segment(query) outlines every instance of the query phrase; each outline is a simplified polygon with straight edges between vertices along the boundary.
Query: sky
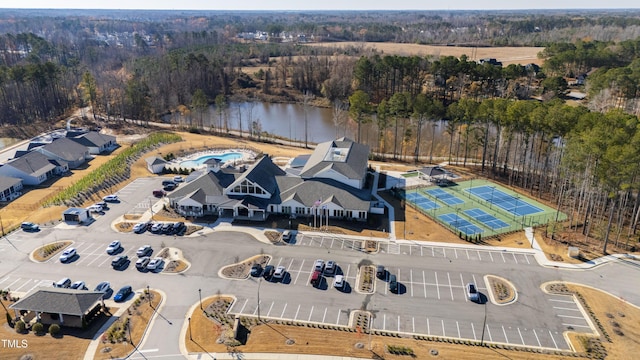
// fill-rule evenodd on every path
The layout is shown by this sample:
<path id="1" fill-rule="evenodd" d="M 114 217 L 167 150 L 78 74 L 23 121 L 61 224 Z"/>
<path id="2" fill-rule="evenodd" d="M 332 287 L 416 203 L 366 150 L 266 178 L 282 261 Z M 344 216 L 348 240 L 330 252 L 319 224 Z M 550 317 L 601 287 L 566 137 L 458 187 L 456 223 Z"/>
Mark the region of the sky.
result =
<path id="1" fill-rule="evenodd" d="M 448 0 L 443 1 L 427 0 L 298 0 L 173 0 L 26 0 L 13 1 L 8 0 L 1 0 L 0 8 L 29 8 L 48 9 L 52 8 L 79 9 L 146 9 L 169 10 L 465 10 L 469 9 L 488 10 L 535 9 L 613 9 L 630 8 L 639 9 L 640 5 L 637 0 L 565 0 L 561 1 L 555 0 L 520 1 L 514 0 Z"/>

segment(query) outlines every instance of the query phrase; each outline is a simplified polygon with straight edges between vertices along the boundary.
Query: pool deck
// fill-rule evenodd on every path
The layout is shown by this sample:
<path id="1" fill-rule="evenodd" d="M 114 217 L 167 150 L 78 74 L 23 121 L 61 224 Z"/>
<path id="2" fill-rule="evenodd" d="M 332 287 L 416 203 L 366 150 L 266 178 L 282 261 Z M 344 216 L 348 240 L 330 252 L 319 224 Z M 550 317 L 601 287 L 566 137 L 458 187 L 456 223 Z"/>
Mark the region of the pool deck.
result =
<path id="1" fill-rule="evenodd" d="M 170 165 L 179 166 L 184 162 L 189 161 L 193 161 L 201 157 L 205 156 L 209 156 L 222 155 L 232 153 L 238 153 L 242 155 L 241 159 L 236 161 L 247 162 L 255 160 L 256 154 L 251 150 L 245 149 L 229 148 L 227 149 L 214 149 L 201 151 L 197 152 L 175 159 L 170 162 Z M 197 169 L 205 166 L 201 165 L 193 168 Z"/>

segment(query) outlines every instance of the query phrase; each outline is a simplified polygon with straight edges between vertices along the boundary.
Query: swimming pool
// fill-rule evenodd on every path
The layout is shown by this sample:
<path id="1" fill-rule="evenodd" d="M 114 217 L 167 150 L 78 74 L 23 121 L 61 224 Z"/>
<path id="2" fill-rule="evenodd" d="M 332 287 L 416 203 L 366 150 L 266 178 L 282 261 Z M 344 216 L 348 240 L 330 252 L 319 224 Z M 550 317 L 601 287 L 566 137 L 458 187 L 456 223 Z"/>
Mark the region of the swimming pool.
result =
<path id="1" fill-rule="evenodd" d="M 196 168 L 201 166 L 208 160 L 213 159 L 217 159 L 221 162 L 224 163 L 229 161 L 234 160 L 242 159 L 243 154 L 238 152 L 230 152 L 222 154 L 217 154 L 205 155 L 192 160 L 189 160 L 180 162 L 180 167 L 189 168 Z"/>

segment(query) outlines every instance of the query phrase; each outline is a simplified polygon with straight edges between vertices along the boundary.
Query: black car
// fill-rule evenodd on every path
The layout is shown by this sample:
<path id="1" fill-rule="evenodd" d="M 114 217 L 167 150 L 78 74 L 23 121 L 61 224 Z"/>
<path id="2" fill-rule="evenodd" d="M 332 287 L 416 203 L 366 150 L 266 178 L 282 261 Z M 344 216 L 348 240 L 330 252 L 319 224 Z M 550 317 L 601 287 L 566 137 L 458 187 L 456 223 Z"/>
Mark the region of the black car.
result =
<path id="1" fill-rule="evenodd" d="M 167 223 L 162 225 L 161 232 L 165 234 L 168 234 L 172 233 L 173 225 L 173 223 Z"/>
<path id="2" fill-rule="evenodd" d="M 252 266 L 250 274 L 252 275 L 250 276 L 256 277 L 260 276 L 262 273 L 262 266 L 259 264 L 257 263 Z"/>
<path id="3" fill-rule="evenodd" d="M 265 266 L 262 276 L 267 280 L 270 280 L 272 277 L 275 271 L 275 270 L 274 266 L 270 265 Z"/>
<path id="4" fill-rule="evenodd" d="M 172 229 L 172 233 L 176 234 L 179 233 L 185 229 L 186 227 L 184 223 L 185 222 L 177 222 L 173 224 Z"/>
<path id="5" fill-rule="evenodd" d="M 113 268 L 119 268 L 125 265 L 128 261 L 128 256 L 126 255 L 120 255 L 113 259 L 111 264 Z"/>
<path id="6" fill-rule="evenodd" d="M 166 191 L 170 191 L 174 190 L 177 186 L 175 183 L 170 183 L 166 185 L 164 185 L 163 189 Z"/>

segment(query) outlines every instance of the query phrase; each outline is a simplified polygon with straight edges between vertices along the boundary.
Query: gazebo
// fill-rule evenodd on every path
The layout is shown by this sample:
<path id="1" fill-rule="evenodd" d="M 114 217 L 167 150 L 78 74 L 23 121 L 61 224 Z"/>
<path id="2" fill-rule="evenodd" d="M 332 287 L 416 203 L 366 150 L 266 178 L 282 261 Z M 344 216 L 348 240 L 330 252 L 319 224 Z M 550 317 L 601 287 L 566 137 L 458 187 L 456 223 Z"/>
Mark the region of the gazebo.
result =
<path id="1" fill-rule="evenodd" d="M 33 290 L 15 303 L 8 307 L 14 310 L 17 318 L 23 313 L 23 320 L 27 323 L 34 319 L 44 324 L 58 324 L 73 327 L 82 327 L 86 322 L 87 315 L 98 313 L 102 305 L 102 298 L 105 293 L 82 290 L 54 288 L 38 288 Z"/>

